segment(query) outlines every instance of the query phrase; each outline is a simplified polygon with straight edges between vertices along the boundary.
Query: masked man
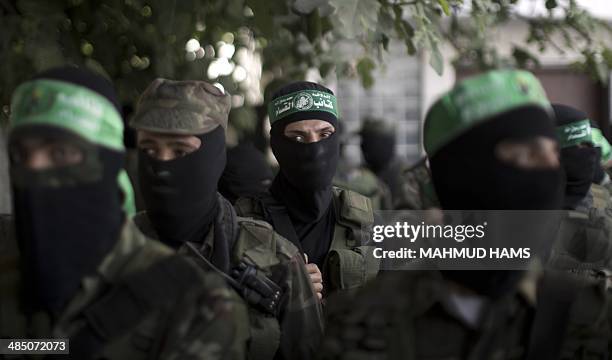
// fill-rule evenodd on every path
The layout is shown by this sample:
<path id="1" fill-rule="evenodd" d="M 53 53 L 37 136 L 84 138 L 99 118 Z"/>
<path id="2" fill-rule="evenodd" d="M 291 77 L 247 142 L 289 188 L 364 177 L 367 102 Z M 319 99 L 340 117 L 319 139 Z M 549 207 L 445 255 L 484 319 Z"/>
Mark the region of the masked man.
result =
<path id="1" fill-rule="evenodd" d="M 121 206 L 121 194 L 117 179 L 123 162 L 122 124 L 115 93 L 110 83 L 98 76 L 83 70 L 68 67 L 50 70 L 19 86 L 12 95 L 9 139 L 10 169 L 14 197 L 15 231 L 0 233 L 4 259 L 11 250 L 20 267 L 0 272 L 0 335 L 4 338 L 70 338 L 69 353 L 74 359 L 167 359 L 171 358 L 204 359 L 225 357 L 239 359 L 244 355 L 246 335 L 240 332 L 240 321 L 246 318 L 246 309 L 218 275 L 205 273 L 189 260 L 175 254 L 173 250 L 144 236 L 127 220 Z"/>
<path id="2" fill-rule="evenodd" d="M 471 271 L 467 270 L 423 271 L 414 270 L 386 273 L 351 299 L 340 298 L 328 305 L 327 333 L 322 348 L 323 359 L 365 358 L 462 359 L 570 359 L 607 356 L 611 338 L 606 290 L 599 286 L 536 273 L 514 270 Z M 562 174 L 559 164 L 551 108 L 539 83 L 532 74 L 520 71 L 493 71 L 463 81 L 434 104 L 427 114 L 424 130 L 425 148 L 430 159 L 432 178 L 443 210 L 553 210 L 561 207 Z"/>
<path id="3" fill-rule="evenodd" d="M 610 196 L 606 188 L 600 185 L 607 177 L 601 165 L 602 149 L 595 140 L 593 124 L 583 112 L 571 107 L 559 104 L 553 104 L 555 114 L 562 166 L 566 177 L 563 208 L 568 211 L 557 238 L 548 266 L 605 281 L 612 268 L 612 243 L 608 235 L 612 229 L 612 219 L 609 214 Z"/>
<path id="4" fill-rule="evenodd" d="M 235 205 L 240 215 L 267 220 L 276 231 L 289 240 L 307 257 L 309 270 L 317 287 L 327 293 L 361 287 L 378 272 L 378 265 L 365 258 L 360 248 L 364 244 L 373 221 L 372 205 L 368 198 L 353 191 L 332 187 L 332 181 L 337 167 L 339 155 L 338 112 L 336 99 L 332 91 L 318 84 L 307 82 L 296 82 L 283 87 L 274 94 L 267 110 L 271 124 L 271 148 L 279 164 L 280 169 L 271 186 L 268 193 L 256 198 L 240 198 Z"/>
<path id="5" fill-rule="evenodd" d="M 130 125 L 137 130 L 137 141 L 139 152 L 139 179 L 146 210 L 134 219 L 140 229 L 170 246 L 195 258 L 204 269 L 215 271 L 222 275 L 247 303 L 249 308 L 249 358 L 256 359 L 310 359 L 318 345 L 322 330 L 320 303 L 313 289 L 300 254 L 294 246 L 273 231 L 269 224 L 259 221 L 237 217 L 231 204 L 217 192 L 217 185 L 226 163 L 225 134 L 231 98 L 212 85 L 202 81 L 173 81 L 158 78 L 144 91 Z"/>

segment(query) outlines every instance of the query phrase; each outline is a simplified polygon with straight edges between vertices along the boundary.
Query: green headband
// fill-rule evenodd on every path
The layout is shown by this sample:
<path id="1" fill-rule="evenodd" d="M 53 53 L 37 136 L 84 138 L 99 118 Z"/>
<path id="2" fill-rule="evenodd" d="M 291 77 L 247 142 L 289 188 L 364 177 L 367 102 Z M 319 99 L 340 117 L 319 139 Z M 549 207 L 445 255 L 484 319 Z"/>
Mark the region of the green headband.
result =
<path id="1" fill-rule="evenodd" d="M 593 143 L 592 134 L 590 123 L 591 122 L 588 119 L 577 121 L 560 126 L 556 128 L 559 144 L 561 148 L 565 148 L 581 144 L 582 143 Z"/>
<path id="2" fill-rule="evenodd" d="M 612 147 L 599 128 L 591 128 L 592 141 L 596 147 L 600 147 L 602 155 L 601 162 L 604 163 L 609 161 L 612 157 Z"/>
<path id="3" fill-rule="evenodd" d="M 91 142 L 115 150 L 123 151 L 123 122 L 119 113 L 110 101 L 103 96 L 91 90 L 81 86 L 61 81 L 45 79 L 39 79 L 22 84 L 15 91 L 12 98 L 12 107 L 10 129 L 28 125 L 52 125 L 73 132 Z"/>
<path id="4" fill-rule="evenodd" d="M 117 178 L 119 187 L 123 194 L 123 199 L 122 208 L 125 213 L 128 217 L 133 217 L 136 213 L 135 197 L 133 187 L 126 170 L 122 168 L 119 173 Z"/>
<path id="5" fill-rule="evenodd" d="M 427 153 L 430 157 L 442 147 L 472 127 L 494 116 L 522 106 L 537 106 L 548 112 L 552 111 L 550 104 L 541 85 L 534 75 L 525 71 L 500 70 L 488 72 L 462 81 L 433 105 L 427 114 L 424 129 L 424 146 Z"/>
<path id="6" fill-rule="evenodd" d="M 339 114 L 336 97 L 332 94 L 317 90 L 302 90 L 282 96 L 271 101 L 268 106 L 268 113 L 271 124 L 291 114 L 302 112 L 321 111 L 331 113 L 338 119 Z"/>

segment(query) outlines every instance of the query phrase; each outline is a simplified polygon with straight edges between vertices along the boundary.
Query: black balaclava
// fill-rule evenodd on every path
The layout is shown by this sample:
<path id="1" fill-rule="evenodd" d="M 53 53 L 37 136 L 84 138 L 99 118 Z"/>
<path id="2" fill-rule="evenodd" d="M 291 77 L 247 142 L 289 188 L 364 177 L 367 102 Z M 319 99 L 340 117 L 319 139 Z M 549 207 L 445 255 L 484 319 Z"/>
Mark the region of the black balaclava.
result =
<path id="1" fill-rule="evenodd" d="M 366 121 L 361 132 L 361 147 L 364 159 L 369 168 L 374 172 L 378 174 L 389 166 L 394 157 L 396 141 L 395 134 L 391 129 L 387 129 L 382 121 L 370 119 Z"/>
<path id="2" fill-rule="evenodd" d="M 553 123 L 548 114 L 542 109 L 533 107 L 522 107 L 482 122 L 469 130 L 443 147 L 430 159 L 432 178 L 442 208 L 446 210 L 552 210 L 559 209 L 561 205 L 563 186 L 562 173 L 560 169 L 532 170 L 521 169 L 501 161 L 495 156 L 495 148 L 499 141 L 513 139 L 519 140 L 542 136 L 555 139 Z M 504 294 L 508 289 L 512 289 L 523 275 L 522 271 L 443 271 L 445 277 L 463 285 L 481 294 L 494 298 Z"/>
<path id="3" fill-rule="evenodd" d="M 187 241 L 201 243 L 208 232 L 217 212 L 217 184 L 224 168 L 226 158 L 224 129 L 220 125 L 211 132 L 197 136 L 201 141 L 201 146 L 195 151 L 182 157 L 167 161 L 157 160 L 149 156 L 143 151 L 139 151 L 139 175 L 140 187 L 149 217 L 161 241 L 175 248 Z"/>
<path id="4" fill-rule="evenodd" d="M 254 197 L 267 191 L 273 179 L 274 175 L 263 154 L 250 143 L 241 143 L 235 147 L 227 150 L 227 163 L 224 170 L 218 185 L 220 193 L 233 204 L 239 197 Z"/>
<path id="5" fill-rule="evenodd" d="M 315 143 L 299 143 L 285 136 L 284 131 L 287 124 L 303 120 L 316 119 L 327 121 L 337 129 L 337 118 L 333 114 L 322 111 L 301 111 L 287 116 L 273 123 L 271 129 L 271 148 L 280 166 L 280 170 L 270 187 L 270 191 L 273 197 L 285 205 L 288 211 L 303 250 L 308 255 L 311 262 L 321 265 L 327 253 L 333 234 L 335 220 L 332 204 L 332 180 L 336 171 L 339 157 L 339 135 L 335 132 L 330 136 Z M 273 95 L 273 99 L 302 90 L 316 90 L 332 94 L 331 90 L 317 84 L 309 82 L 296 82 L 282 88 Z"/>
<path id="6" fill-rule="evenodd" d="M 592 183 L 596 181 L 597 176 L 601 176 L 600 182 L 603 178 L 603 170 L 600 165 L 601 155 L 601 149 L 588 145 L 581 147 L 574 145 L 560 148 L 561 162 L 565 172 L 566 180 L 564 203 L 564 209 L 575 209 L 579 204 L 587 195 Z M 559 104 L 553 104 L 557 125 L 558 126 L 566 125 L 570 123 L 587 119 L 589 117 L 583 112 L 571 107 Z M 597 169 L 601 170 L 600 174 L 597 170 Z"/>
<path id="7" fill-rule="evenodd" d="M 80 164 L 45 170 L 32 170 L 12 161 L 11 172 L 16 229 L 22 262 L 24 306 L 27 313 L 45 309 L 56 317 L 79 288 L 82 278 L 94 274 L 101 261 L 117 241 L 123 221 L 119 187 L 117 177 L 123 162 L 123 153 L 84 140 L 79 136 L 55 126 L 36 125 L 16 128 L 10 133 L 9 144 L 17 144 L 19 139 L 33 136 L 70 142 L 77 145 L 83 152 L 83 160 Z M 116 108 L 119 114 L 116 96 L 111 84 L 101 77 L 77 68 L 66 67 L 51 70 L 34 77 L 43 80 L 56 80 L 81 86 L 90 89 L 108 99 Z"/>
<path id="8" fill-rule="evenodd" d="M 551 120 L 543 110 L 525 107 L 513 110 L 477 125 L 448 144 L 430 159 L 432 179 L 442 207 L 446 210 L 549 210 L 558 209 L 562 191 L 557 186 L 562 180 L 562 173 L 557 169 L 535 170 L 520 169 L 512 165 L 500 161 L 495 154 L 495 147 L 501 140 L 514 139 L 518 140 L 542 136 L 555 138 L 555 134 L 550 132 Z"/>

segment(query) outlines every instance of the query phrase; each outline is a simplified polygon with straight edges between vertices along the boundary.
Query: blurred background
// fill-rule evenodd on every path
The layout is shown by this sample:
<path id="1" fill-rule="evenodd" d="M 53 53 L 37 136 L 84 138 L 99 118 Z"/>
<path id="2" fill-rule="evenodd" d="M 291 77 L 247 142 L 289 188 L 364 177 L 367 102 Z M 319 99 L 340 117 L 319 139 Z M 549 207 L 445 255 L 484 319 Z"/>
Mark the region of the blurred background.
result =
<path id="1" fill-rule="evenodd" d="M 275 89 L 290 81 L 302 79 L 324 83 L 338 95 L 343 127 L 343 155 L 348 162 L 358 164 L 362 159 L 358 132 L 365 118 L 377 118 L 395 131 L 395 153 L 408 165 L 422 158 L 421 127 L 426 109 L 443 92 L 451 88 L 456 80 L 487 69 L 509 67 L 530 69 L 540 78 L 551 100 L 578 107 L 598 121 L 605 135 L 610 137 L 609 124 L 612 120 L 609 82 L 612 63 L 612 7 L 607 0 L 239 0 L 38 0 L 0 0 L 0 161 L 0 213 L 10 211 L 5 134 L 10 112 L 10 97 L 16 86 L 42 70 L 64 64 L 85 66 L 104 75 L 114 83 L 120 95 L 127 121 L 141 92 L 155 77 L 207 80 L 233 95 L 228 142 L 230 146 L 247 141 L 266 152 L 269 126 L 265 114 L 265 104 Z M 135 147 L 133 134 L 126 132 L 126 146 Z"/>

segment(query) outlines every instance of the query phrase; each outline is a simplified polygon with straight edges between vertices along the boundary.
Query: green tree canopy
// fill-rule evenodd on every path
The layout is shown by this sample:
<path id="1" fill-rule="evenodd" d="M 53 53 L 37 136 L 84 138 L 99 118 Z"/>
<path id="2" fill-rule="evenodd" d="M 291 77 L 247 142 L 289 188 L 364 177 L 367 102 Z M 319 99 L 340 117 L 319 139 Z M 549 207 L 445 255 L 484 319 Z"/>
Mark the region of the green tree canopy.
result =
<path id="1" fill-rule="evenodd" d="M 214 79 L 232 93 L 244 93 L 245 71 L 236 65 L 238 54 L 258 54 L 262 64 L 261 86 L 302 77 L 310 69 L 317 69 L 323 77 L 333 71 L 339 76 L 359 76 L 364 86 L 370 86 L 374 80 L 371 73 L 381 62 L 393 39 L 400 40 L 409 56 L 425 51 L 429 52 L 430 64 L 439 74 L 444 70 L 440 46 L 446 40 L 455 47 L 463 64 L 484 68 L 504 66 L 524 67 L 537 64 L 537 56 L 526 49 L 532 43 L 541 52 L 552 46 L 560 51 L 572 50 L 582 54 L 581 69 L 591 72 L 598 80 L 605 80 L 612 61 L 612 51 L 593 34 L 610 31 L 608 23 L 594 18 L 572 0 L 542 0 L 549 12 L 537 17 L 523 17 L 515 12 L 517 0 L 212 0 L 45 0 L 0 0 L 0 99 L 5 119 L 11 93 L 20 82 L 49 67 L 69 63 L 84 65 L 99 71 L 113 80 L 123 101 L 132 102 L 154 77 Z M 529 30 L 524 43 L 515 45 L 510 57 L 500 55 L 487 30 L 515 19 L 524 21 Z M 341 52 L 337 44 L 347 39 L 362 46 L 362 54 L 356 58 Z M 215 62 L 219 66 L 212 71 L 208 68 Z"/>

